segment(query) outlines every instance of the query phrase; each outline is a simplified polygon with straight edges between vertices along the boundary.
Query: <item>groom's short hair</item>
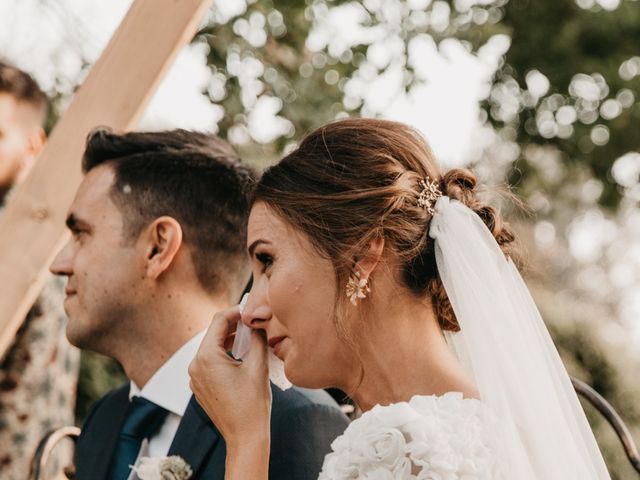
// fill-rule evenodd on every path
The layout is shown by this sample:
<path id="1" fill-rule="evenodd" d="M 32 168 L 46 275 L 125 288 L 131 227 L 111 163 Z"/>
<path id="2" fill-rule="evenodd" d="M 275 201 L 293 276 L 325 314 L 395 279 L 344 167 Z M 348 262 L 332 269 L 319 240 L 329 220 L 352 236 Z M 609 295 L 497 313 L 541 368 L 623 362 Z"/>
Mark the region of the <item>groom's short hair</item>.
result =
<path id="1" fill-rule="evenodd" d="M 135 241 L 143 229 L 160 216 L 168 215 L 180 223 L 185 244 L 189 246 L 199 283 L 208 291 L 238 296 L 248 277 L 248 260 L 246 254 L 246 228 L 251 190 L 255 182 L 255 172 L 242 163 L 231 146 L 217 136 L 179 129 L 170 131 L 115 133 L 107 128 L 97 128 L 89 134 L 82 164 L 84 174 L 100 165 L 110 165 L 114 170 L 116 176 L 109 195 L 123 215 L 125 241 Z"/>

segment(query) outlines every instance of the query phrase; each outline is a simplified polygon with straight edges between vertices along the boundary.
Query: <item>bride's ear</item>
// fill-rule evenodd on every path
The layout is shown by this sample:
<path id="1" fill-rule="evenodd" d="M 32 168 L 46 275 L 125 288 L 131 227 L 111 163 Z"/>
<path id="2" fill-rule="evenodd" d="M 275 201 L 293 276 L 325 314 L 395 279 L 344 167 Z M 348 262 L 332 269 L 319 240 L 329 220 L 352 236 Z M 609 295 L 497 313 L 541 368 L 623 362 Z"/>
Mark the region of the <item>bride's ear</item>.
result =
<path id="1" fill-rule="evenodd" d="M 380 262 L 384 249 L 384 236 L 379 236 L 372 239 L 364 253 L 356 261 L 355 266 L 355 270 L 360 273 L 360 277 L 363 279 L 368 279 Z"/>

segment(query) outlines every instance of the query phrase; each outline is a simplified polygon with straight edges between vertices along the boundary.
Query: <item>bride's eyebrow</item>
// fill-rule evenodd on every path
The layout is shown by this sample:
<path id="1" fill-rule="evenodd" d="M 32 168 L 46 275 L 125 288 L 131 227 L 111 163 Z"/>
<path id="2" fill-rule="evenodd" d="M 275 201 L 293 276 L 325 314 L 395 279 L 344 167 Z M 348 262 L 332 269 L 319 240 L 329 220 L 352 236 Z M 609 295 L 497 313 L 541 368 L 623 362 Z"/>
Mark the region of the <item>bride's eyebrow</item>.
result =
<path id="1" fill-rule="evenodd" d="M 248 252 L 250 257 L 252 257 L 257 246 L 261 244 L 270 244 L 272 243 L 268 241 L 263 239 L 259 239 L 255 241 L 248 247 Z"/>

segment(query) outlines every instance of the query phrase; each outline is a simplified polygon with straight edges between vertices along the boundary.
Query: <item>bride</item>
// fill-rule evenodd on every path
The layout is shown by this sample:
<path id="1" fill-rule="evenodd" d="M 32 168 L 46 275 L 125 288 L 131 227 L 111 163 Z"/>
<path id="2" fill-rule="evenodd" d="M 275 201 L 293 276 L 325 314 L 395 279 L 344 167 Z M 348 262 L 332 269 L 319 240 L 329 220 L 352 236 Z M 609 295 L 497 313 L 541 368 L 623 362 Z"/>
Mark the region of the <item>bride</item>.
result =
<path id="1" fill-rule="evenodd" d="M 496 209 L 479 199 L 475 176 L 464 168 L 442 172 L 423 138 L 407 125 L 383 120 L 349 119 L 326 125 L 307 136 L 296 149 L 264 174 L 256 189 L 248 224 L 248 249 L 253 265 L 253 287 L 243 312 L 237 307 L 217 314 L 190 370 L 194 394 L 222 433 L 227 445 L 226 479 L 267 479 L 269 447 L 270 395 L 267 366 L 268 349 L 283 361 L 286 375 L 293 384 L 310 388 L 338 387 L 349 394 L 364 412 L 332 445 L 332 451 L 325 459 L 320 479 L 397 479 L 470 480 L 480 479 L 567 480 L 609 479 L 606 467 L 562 363 L 526 287 L 509 257 L 514 236 Z M 226 355 L 238 321 L 253 329 L 249 356 L 241 363 Z"/>

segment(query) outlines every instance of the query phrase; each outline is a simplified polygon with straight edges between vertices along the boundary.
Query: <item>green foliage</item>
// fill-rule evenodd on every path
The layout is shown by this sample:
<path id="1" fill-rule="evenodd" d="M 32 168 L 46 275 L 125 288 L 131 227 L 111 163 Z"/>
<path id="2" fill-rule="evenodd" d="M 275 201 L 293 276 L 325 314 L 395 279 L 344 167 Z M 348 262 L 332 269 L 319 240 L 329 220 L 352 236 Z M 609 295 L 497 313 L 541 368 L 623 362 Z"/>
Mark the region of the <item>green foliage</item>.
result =
<path id="1" fill-rule="evenodd" d="M 508 124 L 516 130 L 515 140 L 524 152 L 527 144 L 550 145 L 561 151 L 561 160 L 565 167 L 565 180 L 571 181 L 577 169 L 588 167 L 594 177 L 601 181 L 604 188 L 599 200 L 601 205 L 611 208 L 616 208 L 624 191 L 611 179 L 610 169 L 616 159 L 628 152 L 640 150 L 640 139 L 631 133 L 640 120 L 640 77 L 624 70 L 624 63 L 638 54 L 640 39 L 640 9 L 637 1 L 623 0 L 618 8 L 607 12 L 597 7 L 582 9 L 573 0 L 545 1 L 513 0 L 503 7 L 504 17 L 500 24 L 512 35 L 512 45 L 506 56 L 504 65 L 497 74 L 493 90 L 501 88 L 514 81 L 518 84 L 516 94 L 520 102 L 519 110 L 513 118 L 503 119 L 499 113 L 499 104 L 493 96 L 485 104 L 492 122 L 497 128 Z M 546 76 L 551 84 L 548 92 L 539 99 L 531 98 L 525 76 L 534 69 Z M 518 176 L 529 180 L 536 168 L 523 154 L 518 161 Z M 582 96 L 576 85 L 579 81 L 597 84 L 600 89 L 591 100 Z M 562 106 L 577 110 L 577 120 L 570 122 L 557 114 Z M 601 126 L 600 131 L 604 132 L 601 139 L 593 133 L 595 126 Z M 536 182 L 538 188 L 544 188 L 543 184 Z M 565 107 L 564 114 L 571 112 Z"/>
<path id="2" fill-rule="evenodd" d="M 596 305 L 590 305 L 588 301 L 567 301 L 566 297 L 560 301 L 557 295 L 550 294 L 552 298 L 547 297 L 539 304 L 543 305 L 543 313 L 553 338 L 571 375 L 589 384 L 613 406 L 630 429 L 636 440 L 640 439 L 640 387 L 635 380 L 640 363 L 623 350 L 614 348 L 602 339 L 600 332 L 607 327 L 599 326 L 589 315 L 600 308 Z M 619 439 L 604 417 L 588 402 L 581 398 L 586 413 L 613 479 L 618 480 L 637 478 L 637 474 L 633 469 L 627 459 Z"/>
<path id="3" fill-rule="evenodd" d="M 349 66 L 321 54 L 309 52 L 304 46 L 311 24 L 306 15 L 306 6 L 302 1 L 279 2 L 276 8 L 271 1 L 253 2 L 241 17 L 222 24 L 215 22 L 202 30 L 201 35 L 210 47 L 208 60 L 214 74 L 221 75 L 225 91 L 221 99 L 212 96 L 212 101 L 221 103 L 227 113 L 219 125 L 220 135 L 227 136 L 233 126 L 247 127 L 246 113 L 255 99 L 246 93 L 250 89 L 240 78 L 251 62 L 263 71 L 255 80 L 260 83 L 258 95 L 272 96 L 282 101 L 281 115 L 293 123 L 295 130 L 262 147 L 263 151 L 273 154 L 282 152 L 290 138 L 310 130 L 334 118 L 343 108 L 341 103 L 342 95 L 337 84 L 328 84 L 325 80 L 325 71 L 330 66 L 342 76 L 350 72 Z M 252 18 L 259 18 L 266 23 L 267 40 L 262 48 L 253 46 L 242 36 L 234 32 L 239 21 L 249 23 Z M 239 62 L 245 62 L 240 69 L 230 66 Z"/>
<path id="4" fill-rule="evenodd" d="M 89 412 L 93 403 L 106 393 L 114 388 L 120 386 L 128 381 L 120 365 L 115 361 L 101 355 L 86 351 L 82 351 L 81 358 L 76 405 L 76 424 L 81 425 Z"/>

